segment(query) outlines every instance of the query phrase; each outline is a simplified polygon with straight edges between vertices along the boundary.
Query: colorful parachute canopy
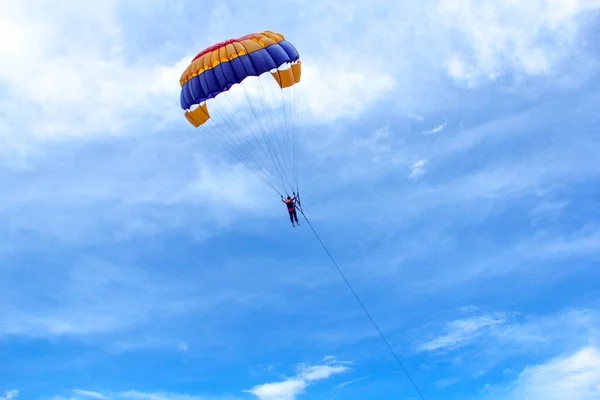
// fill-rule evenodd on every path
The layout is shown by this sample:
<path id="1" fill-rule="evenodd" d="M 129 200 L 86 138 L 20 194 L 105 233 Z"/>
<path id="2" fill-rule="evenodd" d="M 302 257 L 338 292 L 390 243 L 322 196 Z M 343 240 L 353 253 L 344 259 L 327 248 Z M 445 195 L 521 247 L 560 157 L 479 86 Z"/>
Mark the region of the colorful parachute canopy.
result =
<path id="1" fill-rule="evenodd" d="M 212 138 L 248 167 L 280 194 L 298 190 L 297 166 L 298 150 L 298 98 L 295 85 L 300 82 L 301 66 L 297 50 L 279 33 L 265 31 L 221 42 L 209 47 L 197 54 L 182 74 L 180 80 L 181 91 L 180 103 L 187 119 L 193 126 L 205 128 Z"/>
<path id="2" fill-rule="evenodd" d="M 298 61 L 299 55 L 295 48 L 280 34 L 267 31 L 260 34 L 250 34 L 238 39 L 231 39 L 209 47 L 201 52 L 194 58 L 181 77 L 180 82 L 182 87 L 180 99 L 182 108 L 187 110 L 230 89 L 233 85 L 238 84 L 248 77 L 253 76 L 259 76 L 266 72 L 276 70 L 283 65 Z M 300 78 L 300 64 L 294 64 L 294 68 L 273 72 L 272 74 L 282 88 L 287 87 L 299 82 Z M 197 114 L 200 118 L 196 119 L 194 115 L 185 114 L 194 126 L 205 123 L 208 115 L 205 108 Z"/>

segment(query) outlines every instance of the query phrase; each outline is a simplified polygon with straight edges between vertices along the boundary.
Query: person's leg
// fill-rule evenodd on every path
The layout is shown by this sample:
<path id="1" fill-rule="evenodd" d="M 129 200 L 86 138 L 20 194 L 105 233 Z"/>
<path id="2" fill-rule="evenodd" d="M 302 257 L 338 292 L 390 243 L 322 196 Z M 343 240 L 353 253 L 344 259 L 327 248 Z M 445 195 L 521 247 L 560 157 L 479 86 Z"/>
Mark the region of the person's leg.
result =
<path id="1" fill-rule="evenodd" d="M 294 210 L 294 217 L 297 224 L 299 225 L 299 223 L 297 215 L 296 210 Z"/>
<path id="2" fill-rule="evenodd" d="M 293 213 L 294 212 L 289 212 L 290 221 L 293 225 L 294 224 Z"/>

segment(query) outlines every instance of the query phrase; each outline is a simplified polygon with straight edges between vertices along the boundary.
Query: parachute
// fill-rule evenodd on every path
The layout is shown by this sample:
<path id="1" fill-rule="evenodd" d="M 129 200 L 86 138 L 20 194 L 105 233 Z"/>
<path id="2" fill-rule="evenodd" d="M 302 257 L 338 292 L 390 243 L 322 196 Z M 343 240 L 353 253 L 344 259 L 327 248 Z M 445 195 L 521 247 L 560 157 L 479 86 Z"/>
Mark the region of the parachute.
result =
<path id="1" fill-rule="evenodd" d="M 180 83 L 181 87 L 180 102 L 186 118 L 193 126 L 202 130 L 238 161 L 243 164 L 280 195 L 298 192 L 299 120 L 299 94 L 296 89 L 301 77 L 301 64 L 297 50 L 279 33 L 265 31 L 217 43 L 199 52 L 181 75 Z"/>
<path id="2" fill-rule="evenodd" d="M 299 109 L 297 88 L 301 75 L 301 64 L 297 50 L 279 33 L 265 31 L 221 42 L 207 48 L 199 53 L 181 75 L 181 90 L 180 101 L 187 120 L 195 127 L 203 130 L 232 155 L 244 164 L 280 195 L 298 192 L 298 157 Z M 307 217 L 301 206 L 297 207 L 350 290 L 404 372 L 423 400 L 423 395 L 394 351 Z"/>

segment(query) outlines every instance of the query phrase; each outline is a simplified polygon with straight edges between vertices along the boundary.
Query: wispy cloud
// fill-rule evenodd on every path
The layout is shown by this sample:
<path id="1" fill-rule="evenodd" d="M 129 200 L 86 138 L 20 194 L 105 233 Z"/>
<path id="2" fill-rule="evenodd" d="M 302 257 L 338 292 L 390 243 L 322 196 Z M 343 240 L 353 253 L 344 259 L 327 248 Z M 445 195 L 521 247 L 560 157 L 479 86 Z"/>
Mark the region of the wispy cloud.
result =
<path id="1" fill-rule="evenodd" d="M 17 399 L 19 395 L 19 391 L 17 390 L 10 390 L 10 391 L 3 392 L 5 393 L 0 397 L 0 400 L 15 400 Z"/>
<path id="2" fill-rule="evenodd" d="M 47 151 L 48 159 L 61 158 L 60 164 L 45 159 L 36 162 L 34 171 L 0 175 L 3 183 L 12 189 L 0 202 L 0 214 L 9 215 L 13 232 L 11 243 L 16 244 L 21 234 L 36 234 L 57 238 L 62 242 L 75 243 L 120 240 L 128 237 L 150 235 L 194 225 L 199 237 L 206 233 L 211 219 L 218 226 L 226 226 L 243 208 L 259 214 L 267 209 L 268 196 L 257 179 L 241 165 L 229 165 L 201 152 L 189 151 L 199 143 L 191 137 L 178 144 L 155 138 L 148 138 L 139 142 L 116 143 L 106 146 L 77 146 L 69 151 L 56 149 Z M 195 219 L 202 219 L 205 223 L 189 223 Z M 209 207 L 212 212 L 197 212 Z M 155 162 L 161 160 L 159 168 Z"/>
<path id="3" fill-rule="evenodd" d="M 332 122 L 343 117 L 355 117 L 363 113 L 371 107 L 373 103 L 391 92 L 395 85 L 394 77 L 384 71 L 374 73 L 370 68 L 357 66 L 351 59 L 352 55 L 340 54 L 335 64 L 331 64 L 324 55 L 322 59 L 306 60 L 302 75 L 303 80 L 300 89 L 302 94 L 303 116 L 315 122 Z"/>
<path id="4" fill-rule="evenodd" d="M 502 313 L 497 313 L 493 314 L 479 316 L 447 322 L 443 333 L 439 336 L 418 346 L 418 351 L 455 350 L 464 346 L 470 345 L 476 339 L 490 333 L 496 327 L 504 325 L 508 319 L 506 315 Z"/>
<path id="5" fill-rule="evenodd" d="M 261 400 L 293 400 L 306 391 L 307 387 L 320 381 L 326 380 L 335 375 L 346 372 L 350 369 L 346 365 L 338 363 L 333 360 L 328 363 L 323 365 L 318 365 L 312 366 L 302 365 L 299 369 L 296 375 L 283 381 L 262 384 L 254 387 L 246 392 L 250 393 Z"/>
<path id="6" fill-rule="evenodd" d="M 343 382 L 339 384 L 334 387 L 335 390 L 338 390 L 357 383 L 362 381 L 369 378 L 367 377 L 369 376 L 365 376 L 363 377 L 357 378 L 352 380 Z"/>
<path id="7" fill-rule="evenodd" d="M 438 361 L 444 360 L 462 371 L 466 368 L 470 376 L 481 376 L 492 368 L 502 362 L 532 355 L 542 355 L 553 356 L 558 352 L 571 349 L 575 346 L 586 346 L 595 341 L 600 324 L 598 313 L 590 310 L 569 310 L 547 315 L 522 315 L 518 313 L 507 313 L 503 312 L 483 314 L 442 323 L 441 332 L 434 334 L 432 339 L 416 345 L 416 352 L 431 352 L 435 354 Z"/>
<path id="8" fill-rule="evenodd" d="M 368 150 L 374 152 L 390 149 L 386 146 L 382 146 L 381 142 L 390 136 L 390 131 L 389 127 L 385 126 L 378 129 L 370 136 L 366 138 L 362 139 L 355 139 L 355 147 Z"/>
<path id="9" fill-rule="evenodd" d="M 73 392 L 75 394 L 86 398 L 103 400 L 108 398 L 106 396 L 102 394 L 97 392 L 78 389 L 74 389 Z"/>
<path id="10" fill-rule="evenodd" d="M 550 400 L 600 400 L 600 350 L 593 346 L 586 346 L 574 352 L 553 358 L 544 363 L 529 366 L 520 373 L 517 379 L 505 388 L 491 387 L 491 393 L 485 399 L 504 400 L 539 399 Z"/>
<path id="11" fill-rule="evenodd" d="M 431 129 L 424 132 L 422 133 L 426 135 L 436 134 L 442 132 L 446 127 L 447 123 L 443 123 L 443 124 L 437 126 Z"/>
<path id="12" fill-rule="evenodd" d="M 391 133 L 389 127 L 386 126 L 378 129 L 371 135 L 365 138 L 357 138 L 354 142 L 354 150 L 358 150 L 358 152 L 367 152 L 371 154 L 373 162 L 379 162 L 383 155 L 390 153 L 391 149 L 389 138 Z"/>
<path id="13" fill-rule="evenodd" d="M 524 258 L 541 260 L 558 259 L 576 256 L 588 256 L 600 253 L 600 227 L 589 226 L 572 233 L 550 238 L 545 238 L 542 234 L 538 237 L 520 244 L 515 250 L 521 254 Z"/>
<path id="14" fill-rule="evenodd" d="M 412 164 L 409 176 L 412 179 L 417 179 L 421 177 L 425 174 L 425 167 L 428 161 L 427 159 L 421 159 Z"/>
<path id="15" fill-rule="evenodd" d="M 411 112 L 410 111 L 407 115 L 409 118 L 414 120 L 419 121 L 419 122 L 424 120 L 424 117 L 421 115 L 417 113 Z"/>
<path id="16" fill-rule="evenodd" d="M 561 231 L 560 233 L 546 230 L 542 230 L 533 233 L 528 237 L 518 240 L 514 243 L 506 246 L 503 251 L 492 254 L 485 254 L 472 261 L 458 267 L 451 272 L 441 271 L 432 279 L 427 281 L 433 287 L 437 288 L 450 286 L 478 279 L 490 279 L 509 274 L 513 274 L 521 270 L 531 270 L 535 268 L 551 268 L 549 262 L 556 263 L 569 259 L 596 258 L 600 255 L 600 227 L 594 226 L 585 226 L 572 232 Z M 562 270 L 565 274 L 570 271 Z"/>
<path id="17" fill-rule="evenodd" d="M 13 105 L 4 95 L 0 100 L 7 112 L 14 116 L 22 115 L 22 108 L 25 104 L 36 109 L 36 113 L 25 120 L 11 119 L 19 124 L 19 128 L 6 133 L 11 135 L 10 140 L 18 143 L 23 131 L 30 134 L 26 138 L 81 137 L 87 135 L 121 134 L 144 118 L 151 118 L 158 124 L 173 120 L 173 111 L 177 105 L 173 100 L 177 98 L 179 76 L 184 67 L 185 59 L 165 63 L 149 58 L 133 60 L 125 54 L 126 42 L 118 22 L 118 7 L 115 1 L 107 1 L 100 4 L 86 4 L 73 13 L 71 8 L 65 5 L 47 7 L 38 3 L 34 11 L 25 3 L 4 3 L 1 23 L 4 35 L 17 38 L 12 44 L 2 44 L 0 77 L 10 90 L 13 102 L 18 98 L 19 106 Z M 30 79 L 21 79 L 26 74 Z M 42 64 L 45 68 L 36 68 Z"/>
<path id="18" fill-rule="evenodd" d="M 558 65 L 564 61 L 579 37 L 579 27 L 575 20 L 588 11 L 598 9 L 600 5 L 596 1 L 585 2 L 566 0 L 551 1 L 535 0 L 526 3 L 496 1 L 483 4 L 475 0 L 460 1 L 456 0 L 439 0 L 437 4 L 437 10 L 442 26 L 448 29 L 450 38 L 458 38 L 466 44 L 466 50 L 451 52 L 447 59 L 447 70 L 450 76 L 458 80 L 474 85 L 484 80 L 495 80 L 509 70 L 517 75 L 543 75 L 553 73 Z M 517 18 L 503 18 L 508 15 L 517 16 Z"/>

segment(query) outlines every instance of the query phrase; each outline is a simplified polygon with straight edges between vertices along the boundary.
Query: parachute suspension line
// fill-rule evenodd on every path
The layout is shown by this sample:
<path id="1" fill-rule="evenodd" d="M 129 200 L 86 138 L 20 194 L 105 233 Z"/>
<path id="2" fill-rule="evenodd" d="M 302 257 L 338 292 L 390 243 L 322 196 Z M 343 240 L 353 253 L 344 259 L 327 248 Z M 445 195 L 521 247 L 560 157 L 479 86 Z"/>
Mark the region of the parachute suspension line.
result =
<path id="1" fill-rule="evenodd" d="M 299 139 L 300 119 L 298 114 L 299 106 L 299 95 L 295 84 L 292 89 L 294 90 L 289 93 L 289 97 L 293 100 L 290 100 L 291 110 L 291 119 L 293 122 L 292 126 L 293 142 L 293 152 L 294 166 L 296 189 L 297 193 L 299 190 L 299 159 L 300 143 Z"/>
<path id="2" fill-rule="evenodd" d="M 294 116 L 294 105 L 293 101 L 294 97 L 292 95 L 296 85 L 292 85 L 292 88 L 281 89 L 281 96 L 284 103 L 287 126 L 287 133 L 286 138 L 288 143 L 289 149 L 290 168 L 292 176 L 292 184 L 295 188 L 297 194 L 299 190 L 298 185 L 298 174 L 297 151 L 297 134 Z"/>
<path id="3" fill-rule="evenodd" d="M 289 180 L 288 173 L 285 167 L 284 152 L 282 148 L 277 134 L 276 133 L 278 125 L 281 121 L 277 111 L 274 111 L 278 118 L 277 123 L 272 116 L 273 112 L 265 97 L 261 78 L 268 75 L 266 74 L 258 77 L 257 82 L 259 88 L 261 92 L 261 96 L 259 96 L 261 100 L 261 105 L 263 110 L 262 115 L 268 115 L 267 121 L 268 119 L 271 134 L 268 139 L 269 146 L 273 146 L 274 151 L 280 169 L 282 173 L 284 186 L 284 192 L 289 195 L 288 184 Z M 255 112 L 254 107 L 251 111 Z M 274 98 L 270 100 L 273 102 Z"/>
<path id="4" fill-rule="evenodd" d="M 299 192 L 299 174 L 298 170 L 299 154 L 299 148 L 300 126 L 300 100 L 299 102 L 300 96 L 298 89 L 297 91 L 296 85 L 293 86 L 295 99 L 296 135 L 295 137 L 296 141 L 296 145 L 295 147 L 296 151 L 294 155 L 295 159 L 296 187 L 296 191 Z"/>
<path id="5" fill-rule="evenodd" d="M 284 109 L 283 115 L 284 121 L 284 129 L 285 133 L 284 138 L 285 144 L 287 148 L 286 153 L 288 156 L 289 171 L 292 176 L 290 177 L 291 181 L 290 183 L 293 188 L 298 186 L 295 180 L 296 175 L 294 167 L 294 135 L 293 128 L 290 124 L 293 122 L 293 118 L 291 114 L 291 109 L 292 108 L 288 107 L 290 89 L 285 90 L 282 88 L 280 88 L 280 95 L 282 106 Z"/>
<path id="6" fill-rule="evenodd" d="M 298 208 L 307 223 L 329 257 L 335 267 L 358 302 L 385 344 L 417 392 L 422 400 L 426 400 L 421 391 L 412 378 L 395 352 L 370 314 L 367 309 L 339 266 L 310 222 L 304 212 L 301 205 Z"/>
<path id="7" fill-rule="evenodd" d="M 234 141 L 233 136 L 238 136 L 235 134 L 236 130 L 230 127 L 230 131 L 232 132 L 231 137 L 226 133 L 224 128 L 216 123 L 211 119 L 209 119 L 206 124 L 208 128 L 212 122 L 214 131 L 219 131 L 223 134 L 221 136 L 214 134 L 210 136 L 218 143 L 224 147 L 243 162 L 247 163 L 248 167 L 254 170 L 261 171 L 262 169 L 251 156 L 247 149 L 243 147 L 236 148 L 233 142 Z M 215 113 L 219 114 L 218 108 Z M 230 124 L 224 119 L 229 126 Z M 240 141 L 239 137 L 237 141 Z"/>
<path id="8" fill-rule="evenodd" d="M 245 95 L 246 99 L 259 126 L 263 135 L 263 141 L 264 141 L 272 159 L 277 174 L 282 183 L 282 188 L 285 193 L 286 189 L 286 175 L 278 158 L 277 153 L 273 154 L 273 150 L 270 143 L 268 139 L 268 135 L 265 135 L 265 130 L 262 124 L 262 121 L 259 117 L 251 101 L 245 86 L 241 83 L 240 83 Z M 256 76 L 257 79 L 262 91 L 262 83 L 260 80 L 260 76 Z M 261 95 L 261 100 L 264 106 L 264 93 L 262 97 Z M 248 72 L 243 64 L 242 65 L 246 73 Z"/>
<path id="9" fill-rule="evenodd" d="M 258 81 L 261 97 L 263 107 L 268 108 L 269 122 L 271 123 L 273 135 L 273 139 L 280 155 L 281 155 L 282 167 L 285 173 L 287 187 L 286 188 L 286 194 L 290 195 L 293 190 L 293 185 L 291 185 L 291 180 L 294 176 L 288 176 L 293 172 L 289 167 L 289 153 L 286 158 L 285 140 L 282 140 L 277 133 L 278 130 L 283 130 L 285 134 L 285 114 L 283 117 L 283 124 L 281 113 L 276 110 L 274 112 L 272 108 L 277 106 L 276 98 L 273 91 L 273 87 L 276 81 L 270 72 L 261 76 Z M 267 77 L 268 79 L 271 97 L 266 96 L 264 86 L 261 77 Z M 273 107 L 268 107 L 269 99 Z M 273 112 L 275 113 L 277 121 L 273 117 Z"/>
<path id="10" fill-rule="evenodd" d="M 232 143 L 233 139 L 229 137 L 222 126 L 211 119 L 206 124 L 206 130 L 212 140 L 213 140 L 227 150 L 232 155 L 241 161 L 258 177 L 277 193 L 280 194 L 276 187 L 276 184 L 269 177 L 264 170 L 251 156 L 247 148 L 241 146 L 237 147 Z M 232 136 L 235 136 L 236 129 L 230 127 L 231 132 L 233 132 Z M 214 110 L 217 114 L 221 115 L 217 106 Z M 227 123 L 225 124 L 230 125 L 226 118 L 221 118 Z M 222 135 L 215 133 L 215 131 L 220 131 Z M 243 142 L 238 138 L 239 143 Z"/>
<path id="11" fill-rule="evenodd" d="M 287 155 L 285 162 L 286 162 L 290 176 L 288 178 L 288 183 L 290 187 L 290 191 L 294 192 L 294 173 L 292 161 L 291 148 L 289 145 L 289 135 L 286 103 L 283 96 L 283 88 L 279 89 L 281 95 L 279 96 L 281 103 L 281 108 L 283 108 L 283 113 L 276 112 L 280 124 L 280 128 L 284 133 L 281 139 L 276 134 L 279 144 L 284 150 L 283 154 Z M 272 80 L 269 87 L 271 95 L 272 101 L 275 104 L 277 96 L 276 95 L 277 89 L 274 90 L 274 84 Z M 261 90 L 264 90 L 261 83 Z M 279 68 L 276 73 L 279 73 Z M 283 118 L 283 123 L 280 122 Z"/>
<path id="12" fill-rule="evenodd" d="M 282 170 L 281 165 L 278 159 L 276 154 L 270 144 L 266 133 L 261 120 L 256 112 L 248 94 L 246 88 L 243 83 L 240 85 L 244 93 L 246 99 L 251 108 L 261 134 L 262 139 L 265 144 L 268 151 L 271 162 L 273 168 L 271 173 L 276 177 L 277 177 L 281 185 L 281 189 L 285 192 L 285 176 Z M 254 131 L 250 129 L 248 123 L 239 110 L 234 106 L 235 109 L 242 118 L 244 118 L 244 121 L 248 128 L 250 130 L 258 145 L 260 148 L 260 141 L 254 133 Z"/>
<path id="13" fill-rule="evenodd" d="M 277 116 L 277 129 L 283 133 L 282 135 L 275 135 L 275 139 L 277 143 L 278 148 L 281 149 L 282 160 L 288 173 L 288 175 L 292 173 L 292 171 L 289 167 L 289 149 L 287 149 L 286 138 L 287 133 L 286 128 L 287 128 L 286 119 L 285 115 L 281 112 L 274 112 Z M 270 97 L 274 105 L 276 101 L 280 103 L 279 107 L 284 108 L 283 101 L 279 101 L 275 95 L 272 83 L 269 87 Z M 288 189 L 293 190 L 292 180 L 293 176 L 287 176 Z M 261 91 L 265 92 L 264 91 L 264 87 L 262 87 L 262 81 L 261 83 Z"/>
<path id="14" fill-rule="evenodd" d="M 281 158 L 284 159 L 285 151 L 282 151 L 282 143 L 279 135 L 275 134 L 278 125 L 283 126 L 281 122 L 281 117 L 277 111 L 275 111 L 278 121 L 276 122 L 272 115 L 273 112 L 267 103 L 263 84 L 259 76 L 258 82 L 261 94 L 261 100 L 263 107 L 268 109 L 269 120 L 271 123 L 274 140 L 275 144 L 277 144 L 273 146 L 278 148 L 278 152 L 275 154 L 281 154 Z M 293 191 L 293 188 L 290 183 L 292 178 L 288 176 L 288 172 L 285 167 L 285 160 L 281 161 L 278 156 L 278 161 L 280 161 L 280 166 L 284 173 L 284 178 L 286 183 L 285 188 L 286 194 L 290 194 L 289 192 Z M 269 85 L 271 93 L 271 101 L 274 105 L 275 101 L 275 97 L 273 93 L 273 85 Z M 289 171 L 290 174 L 293 171 Z"/>
<path id="15" fill-rule="evenodd" d="M 285 94 L 287 98 L 286 103 L 286 115 L 289 115 L 289 135 L 288 137 L 290 145 L 290 150 L 291 166 L 294 176 L 293 178 L 296 189 L 298 189 L 296 161 L 297 153 L 296 144 L 296 134 L 294 114 L 292 90 L 295 90 L 295 86 L 294 89 L 289 88 Z M 282 94 L 283 96 L 283 89 Z"/>
<path id="16" fill-rule="evenodd" d="M 211 110 L 221 119 L 223 123 L 217 123 L 210 119 L 207 122 L 207 126 L 211 121 L 215 126 L 215 130 L 218 128 L 225 133 L 222 137 L 226 142 L 223 146 L 236 156 L 249 167 L 253 172 L 273 189 L 276 193 L 280 194 L 280 191 L 276 189 L 276 185 L 272 176 L 270 177 L 268 173 L 269 169 L 266 163 L 260 163 L 261 159 L 254 156 L 259 152 L 253 151 L 249 147 L 244 145 L 245 140 L 241 136 L 236 126 L 232 126 L 230 119 L 224 116 L 219 105 L 219 99 L 223 100 L 223 96 L 218 96 L 214 99 L 216 104 Z M 219 136 L 215 135 L 214 139 L 219 143 L 223 143 Z M 229 135 L 225 127 L 229 128 Z M 249 133 L 254 134 L 252 133 L 249 128 Z M 237 138 L 237 147 L 235 142 Z"/>
<path id="17" fill-rule="evenodd" d="M 241 150 L 234 146 L 226 135 L 219 136 L 210 130 L 210 120 L 206 122 L 208 133 L 214 141 L 218 143 L 232 154 L 242 161 L 248 164 L 247 166 L 252 170 L 255 171 L 261 170 L 259 166 L 255 165 L 254 160 L 253 160 Z M 212 128 L 216 131 L 221 131 L 222 134 L 224 130 L 216 125 Z M 225 140 L 221 139 L 221 137 L 225 137 Z"/>
<path id="18" fill-rule="evenodd" d="M 271 148 L 268 146 L 264 129 L 261 122 L 255 112 L 254 114 L 259 124 L 259 127 L 263 141 L 267 144 L 267 148 L 269 152 L 271 163 L 273 167 L 271 172 L 274 176 L 278 178 L 281 184 L 285 184 L 285 180 L 281 173 L 279 169 Z M 224 92 L 226 98 L 229 102 L 238 115 L 243 121 L 246 126 L 256 141 L 260 149 L 260 140 L 251 128 L 249 123 L 241 112 L 235 105 L 228 95 L 228 92 Z M 253 107 L 242 84 L 240 84 L 246 94 L 246 97 L 251 107 Z M 282 186 L 285 188 L 285 185 Z"/>
<path id="19" fill-rule="evenodd" d="M 252 124 L 248 122 L 244 116 L 241 112 L 235 105 L 231 99 L 226 91 L 225 97 L 236 112 L 245 125 L 249 132 L 255 140 L 257 146 L 255 151 L 252 151 L 253 154 L 260 154 L 260 141 L 254 131 L 251 127 Z M 276 177 L 281 180 L 281 177 L 279 177 L 276 170 L 277 166 L 271 154 L 270 160 L 272 168 L 270 171 L 274 178 Z M 263 160 L 268 168 L 267 161 Z M 261 133 L 264 139 L 264 133 Z"/>
<path id="20" fill-rule="evenodd" d="M 258 170 L 263 171 L 263 168 L 259 164 L 252 156 L 252 152 L 246 147 L 242 146 L 243 140 L 238 133 L 238 130 L 234 127 L 232 127 L 230 122 L 228 118 L 223 117 L 220 111 L 219 107 L 215 107 L 215 110 L 214 110 L 229 128 L 231 135 L 227 135 L 226 132 L 223 136 L 227 141 L 227 145 L 233 149 L 242 161 L 246 161 L 249 165 L 254 167 Z M 221 132 L 225 131 L 221 124 L 217 124 L 211 118 L 207 122 L 211 121 L 216 127 L 220 128 Z M 238 147 L 235 146 L 234 139 L 238 139 L 237 140 Z M 220 141 L 216 137 L 215 140 Z"/>
<path id="21" fill-rule="evenodd" d="M 239 152 L 245 155 L 248 160 L 253 162 L 259 169 L 263 169 L 258 162 L 253 156 L 254 152 L 252 152 L 247 146 L 243 146 L 244 140 L 238 132 L 237 127 L 233 126 L 229 118 L 227 118 L 221 113 L 220 106 L 218 106 L 213 109 L 219 116 L 224 123 L 229 128 L 230 136 L 226 135 L 224 136 L 232 142 L 237 138 L 237 144 L 239 148 Z M 218 96 L 215 101 L 218 105 L 218 98 L 222 99 L 223 96 Z M 215 125 L 221 127 L 220 123 Z"/>

